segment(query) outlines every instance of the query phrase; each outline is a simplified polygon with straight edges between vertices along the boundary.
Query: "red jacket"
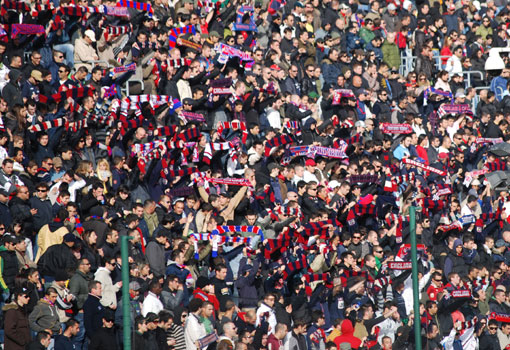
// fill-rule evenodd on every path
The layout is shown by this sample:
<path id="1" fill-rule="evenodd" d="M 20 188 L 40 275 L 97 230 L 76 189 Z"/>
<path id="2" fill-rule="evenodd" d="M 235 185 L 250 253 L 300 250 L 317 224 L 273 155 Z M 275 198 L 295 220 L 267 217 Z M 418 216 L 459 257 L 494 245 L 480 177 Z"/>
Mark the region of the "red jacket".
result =
<path id="1" fill-rule="evenodd" d="M 349 343 L 351 345 L 352 349 L 358 349 L 361 345 L 361 340 L 353 335 L 354 329 L 351 321 L 347 319 L 346 319 L 342 321 L 341 325 L 341 329 L 342 335 L 338 336 L 334 341 L 337 347 L 337 349 L 340 349 L 340 344 L 344 343 L 345 342 Z"/>
<path id="2" fill-rule="evenodd" d="M 268 338 L 268 342 L 267 346 L 268 350 L 283 350 L 283 344 L 282 340 L 277 339 L 273 333 L 271 333 Z"/>
<path id="3" fill-rule="evenodd" d="M 213 294 L 209 294 L 201 289 L 197 287 L 193 292 L 194 299 L 195 298 L 197 298 L 204 301 L 208 301 L 212 303 L 216 311 L 219 311 L 219 302 L 215 295 Z"/>
<path id="4" fill-rule="evenodd" d="M 437 294 L 443 290 L 443 287 L 436 287 L 432 284 L 428 287 L 427 292 L 428 296 L 431 301 L 437 301 Z"/>

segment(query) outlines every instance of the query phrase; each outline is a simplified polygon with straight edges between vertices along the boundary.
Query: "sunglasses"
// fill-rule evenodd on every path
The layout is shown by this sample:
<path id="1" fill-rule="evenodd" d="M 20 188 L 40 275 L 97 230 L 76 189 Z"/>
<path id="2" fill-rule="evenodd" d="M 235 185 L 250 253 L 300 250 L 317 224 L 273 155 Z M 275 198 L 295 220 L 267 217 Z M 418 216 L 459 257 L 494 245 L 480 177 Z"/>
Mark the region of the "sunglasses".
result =
<path id="1" fill-rule="evenodd" d="M 496 330 L 499 328 L 497 327 L 489 327 L 489 330 Z"/>

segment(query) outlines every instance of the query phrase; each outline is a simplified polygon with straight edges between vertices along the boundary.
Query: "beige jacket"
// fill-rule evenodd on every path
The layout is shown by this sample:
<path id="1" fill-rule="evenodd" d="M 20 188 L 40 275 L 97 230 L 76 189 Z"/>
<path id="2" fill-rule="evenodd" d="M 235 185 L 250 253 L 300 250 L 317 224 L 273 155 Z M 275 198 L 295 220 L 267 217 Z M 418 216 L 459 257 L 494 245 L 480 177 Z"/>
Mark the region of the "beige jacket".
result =
<path id="1" fill-rule="evenodd" d="M 68 229 L 64 226 L 60 228 L 54 232 L 51 231 L 48 224 L 46 224 L 39 230 L 38 237 L 38 249 L 35 261 L 37 263 L 39 259 L 50 246 L 57 244 L 61 244 L 65 235 L 65 234 L 69 233 Z"/>
<path id="2" fill-rule="evenodd" d="M 98 60 L 98 55 L 96 50 L 93 46 L 88 44 L 83 38 L 78 38 L 75 42 L 74 50 L 75 69 L 78 70 L 82 65 L 88 68 L 89 72 L 93 69 L 92 64 L 88 63 L 84 63 L 85 61 Z"/>

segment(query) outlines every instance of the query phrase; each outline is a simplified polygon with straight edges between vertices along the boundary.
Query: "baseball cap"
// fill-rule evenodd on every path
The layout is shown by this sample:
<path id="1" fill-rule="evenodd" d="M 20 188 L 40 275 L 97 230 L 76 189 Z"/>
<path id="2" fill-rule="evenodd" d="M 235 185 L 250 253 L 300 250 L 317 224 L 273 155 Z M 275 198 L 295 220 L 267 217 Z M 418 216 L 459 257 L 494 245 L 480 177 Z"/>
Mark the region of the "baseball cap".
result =
<path id="1" fill-rule="evenodd" d="M 335 31 L 331 33 L 331 39 L 336 39 L 341 37 L 339 33 Z"/>
<path id="2" fill-rule="evenodd" d="M 141 288 L 140 283 L 136 281 L 133 281 L 129 283 L 129 289 L 136 291 L 140 290 Z"/>
<path id="3" fill-rule="evenodd" d="M 21 239 L 16 236 L 11 234 L 7 234 L 3 236 L 3 241 L 6 243 L 17 244 L 19 241 Z"/>
<path id="4" fill-rule="evenodd" d="M 463 89 L 460 89 L 456 92 L 455 97 L 456 98 L 464 98 L 466 97 L 465 93 Z"/>
<path id="5" fill-rule="evenodd" d="M 280 71 L 281 69 L 278 65 L 274 64 L 269 67 L 273 70 Z"/>
<path id="6" fill-rule="evenodd" d="M 15 296 L 26 295 L 24 296 L 29 296 L 29 292 L 30 293 L 28 289 L 24 287 L 19 287 L 14 289 L 13 293 Z"/>
<path id="7" fill-rule="evenodd" d="M 9 193 L 5 190 L 6 189 L 0 188 L 0 195 L 4 195 L 3 196 L 9 197 Z"/>
<path id="8" fill-rule="evenodd" d="M 333 180 L 328 183 L 328 187 L 331 189 L 334 189 L 340 186 L 340 184 L 337 180 Z"/>
<path id="9" fill-rule="evenodd" d="M 387 9 L 391 11 L 394 11 L 398 8 L 394 5 L 396 4 L 390 3 L 387 8 Z"/>
<path id="10" fill-rule="evenodd" d="M 32 70 L 31 75 L 31 77 L 35 79 L 38 82 L 42 82 L 43 79 L 42 74 L 39 70 Z"/>
<path id="11" fill-rule="evenodd" d="M 63 162 L 61 158 L 59 157 L 54 157 L 53 160 L 53 164 L 54 168 L 61 168 L 63 166 Z"/>
<path id="12" fill-rule="evenodd" d="M 84 32 L 85 37 L 86 36 L 88 37 L 93 41 L 91 42 L 96 42 L 95 36 L 95 32 L 89 29 Z"/>
<path id="13" fill-rule="evenodd" d="M 366 127 L 366 125 L 364 121 L 359 120 L 359 122 L 358 120 L 355 124 L 355 127 Z"/>
<path id="14" fill-rule="evenodd" d="M 314 160 L 312 159 L 308 159 L 307 161 L 306 159 L 305 165 L 308 166 L 316 166 L 316 164 Z"/>
<path id="15" fill-rule="evenodd" d="M 448 153 L 444 152 L 440 152 L 442 153 L 439 153 L 438 157 L 441 159 L 447 159 L 448 157 Z"/>

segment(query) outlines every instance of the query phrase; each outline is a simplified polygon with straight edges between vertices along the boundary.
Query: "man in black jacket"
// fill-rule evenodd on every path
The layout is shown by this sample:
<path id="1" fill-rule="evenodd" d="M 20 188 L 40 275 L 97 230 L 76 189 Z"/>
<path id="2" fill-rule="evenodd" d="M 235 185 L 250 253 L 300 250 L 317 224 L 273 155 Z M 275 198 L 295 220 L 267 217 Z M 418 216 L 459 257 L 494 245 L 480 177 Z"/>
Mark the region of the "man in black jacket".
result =
<path id="1" fill-rule="evenodd" d="M 24 223 L 24 232 L 25 236 L 31 237 L 34 233 L 33 219 L 33 215 L 37 213 L 37 209 L 31 208 L 29 200 L 30 194 L 27 186 L 22 186 L 17 189 L 15 197 L 9 202 L 9 206 L 10 210 L 12 216 L 15 221 L 20 221 Z"/>
<path id="2" fill-rule="evenodd" d="M 27 350 L 44 350 L 48 348 L 51 342 L 51 336 L 48 332 L 44 331 L 40 331 L 42 332 L 37 333 L 37 336 L 35 340 L 30 343 L 27 347 Z"/>
<path id="3" fill-rule="evenodd" d="M 495 319 L 488 320 L 487 330 L 482 333 L 479 338 L 479 350 L 499 350 L 501 349 L 497 335 L 498 323 Z"/>
<path id="4" fill-rule="evenodd" d="M 81 207 L 82 215 L 85 218 L 89 216 L 92 208 L 98 206 L 102 205 L 104 203 L 104 199 L 103 195 L 104 189 L 103 184 L 99 182 L 95 182 L 92 186 L 92 190 L 84 197 L 81 203 Z"/>
<path id="5" fill-rule="evenodd" d="M 77 241 L 77 238 L 71 233 L 67 233 L 63 239 L 63 243 L 50 246 L 39 259 L 38 264 L 38 269 L 48 283 L 54 280 L 54 275 L 56 271 L 74 271 L 77 266 L 77 260 L 73 253 L 72 249 Z"/>
<path id="6" fill-rule="evenodd" d="M 72 318 L 65 323 L 66 327 L 65 331 L 61 335 L 57 335 L 55 339 L 55 345 L 54 350 L 63 350 L 70 349 L 74 348 L 71 338 L 77 335 L 80 329 L 80 325 L 78 321 Z"/>
<path id="7" fill-rule="evenodd" d="M 6 226 L 4 227 L 9 227 L 12 223 L 13 219 L 8 206 L 9 194 L 2 188 L 0 188 L 0 222 Z"/>
<path id="8" fill-rule="evenodd" d="M 114 320 L 115 316 L 113 312 L 109 310 L 105 310 L 104 316 L 102 320 L 103 327 L 97 331 L 91 341 L 88 348 L 90 350 L 98 350 L 102 349 L 115 350 L 119 349 L 117 339 L 117 337 L 114 326 Z"/>
<path id="9" fill-rule="evenodd" d="M 20 83 L 22 78 L 22 72 L 16 69 L 12 69 L 8 74 L 9 78 L 9 82 L 5 86 L 2 91 L 2 96 L 8 104 L 10 109 L 16 104 L 23 105 L 23 101 L 21 91 L 21 87 Z"/>
<path id="10" fill-rule="evenodd" d="M 90 341 L 97 333 L 102 326 L 102 321 L 104 317 L 105 311 L 104 307 L 101 305 L 100 300 L 102 293 L 102 284 L 98 281 L 91 281 L 89 284 L 89 295 L 83 306 L 84 316 L 84 320 L 85 332 L 86 336 Z"/>

